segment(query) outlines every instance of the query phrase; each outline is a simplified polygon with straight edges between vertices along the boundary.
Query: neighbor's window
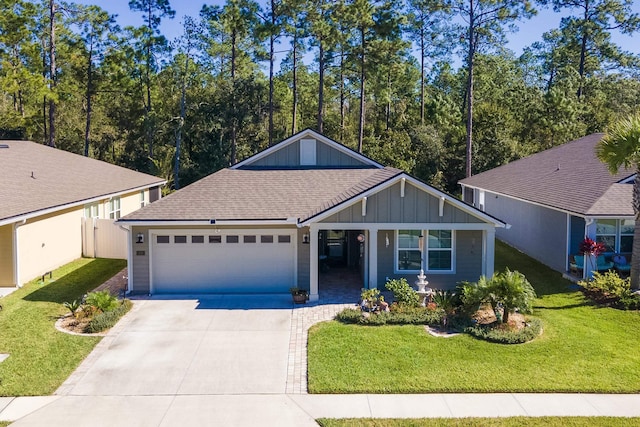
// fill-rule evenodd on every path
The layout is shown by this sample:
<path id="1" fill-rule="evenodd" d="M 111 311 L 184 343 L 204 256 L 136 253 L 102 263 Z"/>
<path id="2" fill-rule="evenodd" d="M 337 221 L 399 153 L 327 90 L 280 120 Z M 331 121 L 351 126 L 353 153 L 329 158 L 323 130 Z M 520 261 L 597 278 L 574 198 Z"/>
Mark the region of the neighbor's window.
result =
<path id="1" fill-rule="evenodd" d="M 120 197 L 113 197 L 109 202 L 109 218 L 112 219 L 119 219 L 121 214 L 121 210 Z"/>
<path id="2" fill-rule="evenodd" d="M 145 206 L 146 204 L 145 190 L 141 190 L 139 194 L 140 202 L 140 206 L 141 208 Z"/>
<path id="3" fill-rule="evenodd" d="M 92 203 L 94 204 L 85 205 L 84 210 L 84 217 L 87 218 L 99 218 L 99 203 Z"/>
<path id="4" fill-rule="evenodd" d="M 635 223 L 633 220 L 620 220 L 620 243 L 619 252 L 631 253 L 632 251 L 633 239 Z"/>
<path id="5" fill-rule="evenodd" d="M 605 252 L 616 252 L 616 244 L 617 224 L 617 220 L 609 219 L 603 220 L 596 220 L 596 242 L 601 243 L 606 247 Z"/>
<path id="6" fill-rule="evenodd" d="M 426 245 L 426 258 L 427 266 L 426 270 L 431 271 L 452 271 L 453 247 L 453 242 L 452 235 L 454 233 L 450 230 L 429 230 L 427 234 Z"/>
<path id="7" fill-rule="evenodd" d="M 419 245 L 419 238 L 421 234 L 421 230 L 399 230 L 397 236 L 397 269 L 400 271 L 418 271 L 421 267 L 421 255 Z"/>

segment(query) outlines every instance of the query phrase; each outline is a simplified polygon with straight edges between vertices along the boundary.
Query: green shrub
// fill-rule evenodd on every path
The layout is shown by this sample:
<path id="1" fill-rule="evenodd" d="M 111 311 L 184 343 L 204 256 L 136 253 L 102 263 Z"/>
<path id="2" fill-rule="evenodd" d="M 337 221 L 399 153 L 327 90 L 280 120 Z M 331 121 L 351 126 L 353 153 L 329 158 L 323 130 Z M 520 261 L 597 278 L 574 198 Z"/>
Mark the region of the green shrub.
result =
<path id="1" fill-rule="evenodd" d="M 584 289 L 585 294 L 600 304 L 611 305 L 624 310 L 635 310 L 640 309 L 640 295 L 634 294 L 631 290 L 630 278 L 622 278 L 614 271 L 608 271 L 604 273 L 594 272 L 592 279 L 578 282 Z"/>
<path id="2" fill-rule="evenodd" d="M 422 325 L 427 324 L 432 325 L 436 325 L 441 323 L 444 316 L 444 311 L 440 309 L 432 310 L 422 307 L 413 307 L 398 305 L 393 305 L 394 309 L 391 311 L 391 315 L 387 322 L 389 324 L 405 324 Z"/>
<path id="3" fill-rule="evenodd" d="M 358 309 L 348 308 L 336 314 L 335 319 L 340 322 L 348 324 L 355 324 L 359 323 L 362 317 L 362 311 Z"/>
<path id="4" fill-rule="evenodd" d="M 118 307 L 119 303 L 116 297 L 112 295 L 107 289 L 103 291 L 92 292 L 87 294 L 85 302 L 88 305 L 92 307 L 96 310 L 104 313 L 113 310 Z"/>
<path id="5" fill-rule="evenodd" d="M 630 278 L 622 278 L 614 271 L 608 271 L 604 273 L 593 272 L 593 278 L 589 280 L 583 280 L 578 283 L 586 289 L 611 296 L 624 297 L 631 295 L 630 288 Z"/>
<path id="6" fill-rule="evenodd" d="M 411 307 L 394 304 L 390 312 L 375 312 L 365 315 L 359 310 L 350 308 L 345 309 L 337 314 L 335 320 L 348 324 L 356 324 L 376 326 L 388 324 L 401 325 L 407 324 L 418 325 L 430 324 L 431 325 L 440 324 L 445 313 L 440 309 L 432 310 L 422 307 Z"/>
<path id="7" fill-rule="evenodd" d="M 464 328 L 464 331 L 477 338 L 492 342 L 506 344 L 516 344 L 528 342 L 539 336 L 542 330 L 542 320 L 535 318 L 531 318 L 527 320 L 527 326 L 521 329 L 517 330 L 502 327 L 503 325 L 496 326 L 495 324 L 489 325 L 475 325 Z"/>
<path id="8" fill-rule="evenodd" d="M 388 280 L 385 285 L 388 290 L 392 291 L 394 295 L 394 299 L 397 303 L 409 306 L 414 307 L 418 306 L 419 302 L 419 296 L 417 292 L 409 285 L 406 279 L 403 278 L 399 279 Z"/>
<path id="9" fill-rule="evenodd" d="M 98 333 L 108 329 L 114 326 L 122 316 L 128 312 L 132 306 L 131 300 L 124 300 L 120 303 L 116 301 L 117 306 L 113 309 L 96 314 L 93 318 L 87 325 L 84 332 L 91 333 Z"/>

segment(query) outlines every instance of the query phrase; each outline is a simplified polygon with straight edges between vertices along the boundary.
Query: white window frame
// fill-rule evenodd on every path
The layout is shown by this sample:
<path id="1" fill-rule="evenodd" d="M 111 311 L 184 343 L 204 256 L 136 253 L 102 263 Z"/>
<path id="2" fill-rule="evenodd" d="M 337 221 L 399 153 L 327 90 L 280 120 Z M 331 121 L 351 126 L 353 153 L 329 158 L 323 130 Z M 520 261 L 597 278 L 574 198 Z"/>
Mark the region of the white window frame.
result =
<path id="1" fill-rule="evenodd" d="M 145 190 L 141 190 L 139 194 L 140 200 L 140 207 L 142 208 L 146 206 L 147 205 L 146 198 Z"/>
<path id="2" fill-rule="evenodd" d="M 456 230 L 445 228 L 423 230 L 408 228 L 402 230 L 418 231 L 422 233 L 423 239 L 423 245 L 421 257 L 422 259 L 422 268 L 425 273 L 434 274 L 455 274 L 456 270 Z M 451 252 L 451 269 L 447 270 L 428 270 L 430 249 L 432 251 L 438 250 L 439 251 L 446 250 Z M 451 248 L 429 248 L 428 235 L 429 237 L 429 231 L 447 231 L 451 232 Z M 395 230 L 394 265 L 394 274 L 415 274 L 419 273 L 419 270 L 405 270 L 399 269 L 399 252 L 402 250 L 416 250 L 416 248 L 401 248 L 399 242 L 400 230 Z"/>
<path id="3" fill-rule="evenodd" d="M 419 268 L 418 270 L 400 269 L 399 267 L 400 259 L 399 252 L 408 250 L 413 251 L 420 251 L 420 248 L 404 247 L 400 247 L 400 230 L 395 230 L 395 246 L 394 267 L 395 273 L 399 274 L 410 273 L 419 273 Z M 419 233 L 423 233 L 423 231 L 418 229 L 407 228 L 402 230 L 412 231 L 416 231 Z M 422 259 L 422 253 L 421 256 Z"/>
<path id="4" fill-rule="evenodd" d="M 88 204 L 84 206 L 84 217 L 87 218 L 94 218 L 99 219 L 100 217 L 100 204 L 96 202 L 97 203 Z M 89 212 L 89 215 L 87 215 L 87 212 Z"/>
<path id="5" fill-rule="evenodd" d="M 608 218 L 604 218 L 602 219 L 596 220 L 596 242 L 599 241 L 599 237 L 614 237 L 614 242 L 612 250 L 614 252 L 618 252 L 620 239 L 619 238 L 619 220 L 612 219 Z M 614 228 L 613 232 L 601 233 L 598 232 L 598 221 L 614 221 Z M 607 252 L 611 252 L 608 249 Z"/>
<path id="6" fill-rule="evenodd" d="M 622 222 L 626 220 L 618 220 L 618 235 L 616 252 L 621 252 L 621 249 L 622 237 L 629 237 L 629 236 L 633 239 L 634 235 L 634 231 L 633 227 L 631 233 L 623 233 L 622 230 Z M 634 222 L 633 220 L 630 221 Z"/>
<path id="7" fill-rule="evenodd" d="M 445 229 L 433 229 L 431 230 L 424 230 L 424 243 L 425 247 L 424 249 L 425 253 L 424 260 L 424 272 L 430 272 L 431 274 L 439 272 L 444 273 L 453 273 L 455 270 L 455 230 Z M 429 257 L 431 251 L 447 251 L 451 253 L 451 268 L 446 270 L 444 269 L 437 269 L 431 270 L 428 268 L 429 264 Z M 435 247 L 433 248 L 429 247 L 429 231 L 447 231 L 451 233 L 451 246 L 448 248 Z"/>
<path id="8" fill-rule="evenodd" d="M 109 218 L 112 219 L 119 219 L 121 216 L 121 200 L 119 196 L 118 197 L 114 197 L 110 199 L 108 204 L 109 206 Z"/>

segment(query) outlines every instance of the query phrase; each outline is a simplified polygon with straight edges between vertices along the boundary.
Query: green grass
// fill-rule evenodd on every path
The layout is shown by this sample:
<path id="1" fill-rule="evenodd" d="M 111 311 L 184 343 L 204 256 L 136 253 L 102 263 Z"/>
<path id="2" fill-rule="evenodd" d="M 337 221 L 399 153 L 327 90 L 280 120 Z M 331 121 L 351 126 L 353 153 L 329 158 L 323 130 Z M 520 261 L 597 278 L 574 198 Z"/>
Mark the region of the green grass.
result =
<path id="1" fill-rule="evenodd" d="M 53 272 L 53 281 L 46 280 L 44 284 L 37 279 L 0 300 L 3 309 L 0 313 L 0 353 L 9 353 L 10 357 L 0 364 L 0 396 L 48 395 L 52 393 L 70 374 L 89 353 L 99 341 L 98 337 L 74 336 L 57 331 L 54 326 L 56 319 L 67 312 L 61 303 L 81 298 L 83 294 L 97 287 L 127 265 L 124 260 L 94 259 L 79 259 L 58 269 Z"/>
<path id="2" fill-rule="evenodd" d="M 588 301 L 557 273 L 503 244 L 496 244 L 496 272 L 508 266 L 525 274 L 538 293 L 534 315 L 543 320 L 544 334 L 530 343 L 515 345 L 494 344 L 465 335 L 445 339 L 429 336 L 421 326 L 391 326 L 377 327 L 340 324 L 334 321 L 316 325 L 310 330 L 308 349 L 308 385 L 311 393 L 421 393 L 444 392 L 586 392 L 631 393 L 640 392 L 640 334 L 638 330 L 640 315 L 638 311 L 627 312 L 609 308 L 598 308 Z"/>
<path id="3" fill-rule="evenodd" d="M 423 426 L 436 427 L 507 427 L 516 426 L 539 427 L 607 427 L 611 426 L 628 427 L 640 425 L 640 418 L 590 417 L 512 417 L 508 418 L 477 418 L 445 419 L 441 418 L 429 419 L 320 419 L 316 421 L 323 427 L 419 427 Z"/>

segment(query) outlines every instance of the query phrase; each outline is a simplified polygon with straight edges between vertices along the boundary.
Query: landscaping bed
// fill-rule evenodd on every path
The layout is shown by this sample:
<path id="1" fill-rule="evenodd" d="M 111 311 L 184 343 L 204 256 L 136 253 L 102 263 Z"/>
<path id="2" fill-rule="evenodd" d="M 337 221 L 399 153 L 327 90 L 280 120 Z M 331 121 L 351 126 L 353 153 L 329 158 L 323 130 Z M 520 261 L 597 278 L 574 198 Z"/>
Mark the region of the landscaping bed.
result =
<path id="1" fill-rule="evenodd" d="M 100 337 L 79 336 L 62 333 L 54 327 L 55 321 L 69 311 L 62 304 L 77 299 L 106 281 L 125 267 L 127 261 L 106 259 L 79 259 L 53 271 L 53 280 L 47 279 L 43 284 L 39 279 L 31 282 L 7 296 L 0 299 L 3 309 L 0 313 L 0 353 L 6 353 L 10 355 L 4 362 L 0 363 L 0 396 L 13 396 L 46 395 L 53 393 L 89 353 L 99 341 Z"/>

